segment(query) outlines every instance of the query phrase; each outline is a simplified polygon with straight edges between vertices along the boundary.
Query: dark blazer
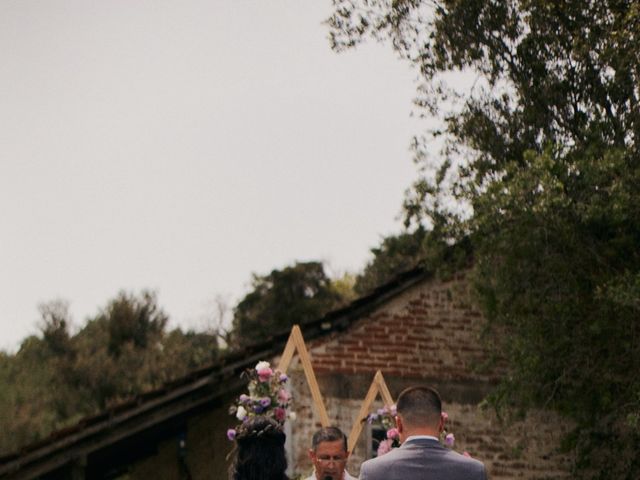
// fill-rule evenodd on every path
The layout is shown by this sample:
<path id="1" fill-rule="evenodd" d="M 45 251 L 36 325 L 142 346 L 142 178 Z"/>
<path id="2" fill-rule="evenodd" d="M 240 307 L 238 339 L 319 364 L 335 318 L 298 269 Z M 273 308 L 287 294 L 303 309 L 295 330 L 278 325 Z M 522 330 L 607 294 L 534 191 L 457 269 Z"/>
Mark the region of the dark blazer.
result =
<path id="1" fill-rule="evenodd" d="M 401 446 L 381 456 L 362 463 L 359 480 L 487 480 L 486 471 L 484 466 L 480 461 L 464 456 L 446 448 L 435 440 L 417 438 L 406 441 Z"/>

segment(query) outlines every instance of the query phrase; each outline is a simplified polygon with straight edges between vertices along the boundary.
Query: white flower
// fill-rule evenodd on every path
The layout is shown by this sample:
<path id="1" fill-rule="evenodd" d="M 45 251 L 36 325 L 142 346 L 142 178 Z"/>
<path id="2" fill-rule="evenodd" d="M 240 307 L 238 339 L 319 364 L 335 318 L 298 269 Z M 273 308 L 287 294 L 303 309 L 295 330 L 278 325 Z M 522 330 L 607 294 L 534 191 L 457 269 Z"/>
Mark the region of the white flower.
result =
<path id="1" fill-rule="evenodd" d="M 295 421 L 297 416 L 295 412 L 294 411 L 290 411 L 288 414 L 288 416 L 291 421 Z"/>
<path id="2" fill-rule="evenodd" d="M 258 371 L 266 369 L 270 369 L 270 363 L 265 361 L 261 361 L 256 365 L 255 370 Z"/>
<path id="3" fill-rule="evenodd" d="M 243 406 L 239 406 L 236 413 L 236 418 L 241 421 L 247 416 L 247 412 L 245 408 Z"/>

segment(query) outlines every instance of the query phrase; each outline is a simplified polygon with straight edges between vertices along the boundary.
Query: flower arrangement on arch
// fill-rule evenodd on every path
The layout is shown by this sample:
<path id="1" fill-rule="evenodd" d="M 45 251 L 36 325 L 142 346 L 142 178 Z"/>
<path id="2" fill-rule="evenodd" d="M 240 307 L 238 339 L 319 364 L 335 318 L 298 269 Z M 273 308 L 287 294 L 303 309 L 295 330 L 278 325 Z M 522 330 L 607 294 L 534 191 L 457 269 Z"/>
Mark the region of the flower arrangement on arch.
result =
<path id="1" fill-rule="evenodd" d="M 280 371 L 272 369 L 270 363 L 265 361 L 261 361 L 252 369 L 248 369 L 241 375 L 249 378 L 248 389 L 248 395 L 243 393 L 229 409 L 229 414 L 235 416 L 241 423 L 234 428 L 227 430 L 227 439 L 233 441 L 251 417 L 262 416 L 272 418 L 282 426 L 287 418 L 295 421 L 295 412 L 288 410 L 291 404 L 292 396 L 286 388 L 288 376 Z"/>
<path id="2" fill-rule="evenodd" d="M 395 418 L 397 413 L 396 405 L 385 406 L 379 409 L 375 412 L 368 415 L 365 420 L 370 424 L 376 424 L 382 427 L 385 432 L 385 438 L 378 443 L 377 452 L 377 456 L 383 455 L 400 446 L 399 434 L 397 427 Z M 445 423 L 445 427 L 443 431 L 440 435 L 440 442 L 448 448 L 453 448 L 455 441 L 455 435 L 451 432 L 447 432 L 446 423 L 449 418 L 447 412 L 442 412 L 442 417 Z M 467 452 L 463 453 L 468 456 Z"/>
<path id="3" fill-rule="evenodd" d="M 385 406 L 383 408 L 379 408 L 375 413 L 371 413 L 366 417 L 366 421 L 370 424 L 376 424 L 382 427 L 385 432 L 385 438 L 379 441 L 376 452 L 378 456 L 384 455 L 393 449 L 400 446 L 399 433 L 397 429 L 395 418 L 397 413 L 395 405 Z"/>

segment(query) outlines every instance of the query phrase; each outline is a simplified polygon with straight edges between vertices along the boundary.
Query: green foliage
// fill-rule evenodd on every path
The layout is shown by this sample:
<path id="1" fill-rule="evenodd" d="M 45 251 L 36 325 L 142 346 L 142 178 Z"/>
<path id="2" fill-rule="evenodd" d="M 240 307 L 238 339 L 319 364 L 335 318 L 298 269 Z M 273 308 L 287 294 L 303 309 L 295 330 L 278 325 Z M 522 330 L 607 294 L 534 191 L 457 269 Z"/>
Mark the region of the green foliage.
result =
<path id="1" fill-rule="evenodd" d="M 73 336 L 69 330 L 70 320 L 66 303 L 57 301 L 40 306 L 42 338 L 34 336 L 25 339 L 16 355 L 0 354 L 0 452 L 6 453 L 43 437 L 55 430 L 74 423 L 84 416 L 94 414 L 118 402 L 142 392 L 160 387 L 163 383 L 213 361 L 218 356 L 217 335 L 209 334 L 166 330 L 167 317 L 159 306 L 153 293 L 144 292 L 138 296 L 121 293 Z"/>
<path id="2" fill-rule="evenodd" d="M 399 274 L 420 266 L 441 277 L 446 277 L 455 271 L 469 267 L 469 262 L 471 257 L 468 241 L 464 239 L 453 245 L 449 245 L 435 229 L 428 231 L 419 225 L 413 232 L 408 231 L 399 234 L 386 237 L 382 240 L 380 246 L 370 249 L 373 256 L 372 260 L 367 264 L 363 272 L 357 277 L 354 289 L 360 295 L 365 295 L 377 287 L 391 280 Z"/>
<path id="3" fill-rule="evenodd" d="M 640 193 L 640 3 L 620 0 L 554 2 L 549 0 L 491 1 L 459 0 L 378 2 L 337 0 L 329 22 L 334 49 L 351 48 L 369 36 L 390 40 L 395 50 L 419 69 L 423 80 L 415 104 L 442 119 L 442 128 L 430 133 L 446 139 L 439 159 L 429 155 L 431 136 L 419 137 L 413 142 L 417 161 L 426 163 L 424 176 L 417 181 L 405 207 L 408 222 L 423 224 L 446 243 L 467 239 L 473 244 L 476 288 L 491 328 L 509 335 L 491 335 L 498 354 L 507 358 L 512 370 L 492 399 L 497 405 L 524 409 L 534 406 L 552 407 L 576 421 L 577 428 L 570 446 L 578 455 L 577 471 L 582 478 L 639 478 L 640 468 L 633 454 L 639 440 L 640 384 L 640 210 L 635 203 Z M 458 92 L 441 82 L 445 75 L 463 71 L 476 77 L 472 88 Z"/>
<path id="4" fill-rule="evenodd" d="M 475 219 L 477 257 L 476 284 L 492 326 L 507 326 L 512 334 L 500 344 L 500 351 L 513 361 L 513 374 L 505 382 L 506 402 L 516 401 L 519 406 L 549 405 L 570 416 L 587 428 L 610 427 L 611 421 L 640 410 L 637 400 L 640 381 L 634 373 L 640 366 L 640 332 L 637 282 L 640 260 L 637 248 L 640 241 L 640 218 L 630 199 L 640 183 L 637 178 L 618 190 L 610 187 L 618 180 L 623 154 L 610 152 L 603 158 L 592 159 L 593 165 L 580 167 L 589 173 L 573 179 L 558 169 L 551 153 L 541 155 L 527 154 L 524 158 L 529 168 L 507 167 L 507 180 L 492 185 L 478 199 Z M 591 190 L 590 199 L 576 208 L 576 198 L 584 194 Z M 616 214 L 616 203 L 622 207 Z"/>
<path id="5" fill-rule="evenodd" d="M 123 346 L 130 344 L 136 348 L 144 348 L 158 337 L 163 331 L 168 319 L 166 315 L 157 307 L 155 298 L 150 292 L 144 292 L 141 299 L 122 293 L 110 303 L 104 313 L 98 318 L 98 322 L 106 322 L 108 326 L 109 340 L 108 346 L 110 354 L 119 355 Z"/>
<path id="6" fill-rule="evenodd" d="M 332 279 L 330 283 L 330 287 L 338 298 L 341 298 L 340 303 L 348 303 L 354 300 L 358 297 L 358 292 L 354 289 L 358 278 L 354 274 L 347 272 L 340 277 Z"/>
<path id="7" fill-rule="evenodd" d="M 423 228 L 419 228 L 414 232 L 401 233 L 395 236 L 389 236 L 384 238 L 379 246 L 372 249 L 373 258 L 366 266 L 363 272 L 358 276 L 354 287 L 357 293 L 362 294 L 370 293 L 373 289 L 385 283 L 398 274 L 416 267 L 424 258 L 424 251 L 423 244 L 427 233 Z"/>
<path id="8" fill-rule="evenodd" d="M 280 333 L 295 325 L 320 318 L 323 314 L 341 305 L 344 301 L 338 290 L 332 286 L 331 280 L 326 276 L 322 262 L 298 262 L 281 270 L 275 269 L 266 276 L 253 275 L 252 290 L 234 308 L 233 328 L 234 344 L 244 345 L 265 340 L 275 333 Z"/>

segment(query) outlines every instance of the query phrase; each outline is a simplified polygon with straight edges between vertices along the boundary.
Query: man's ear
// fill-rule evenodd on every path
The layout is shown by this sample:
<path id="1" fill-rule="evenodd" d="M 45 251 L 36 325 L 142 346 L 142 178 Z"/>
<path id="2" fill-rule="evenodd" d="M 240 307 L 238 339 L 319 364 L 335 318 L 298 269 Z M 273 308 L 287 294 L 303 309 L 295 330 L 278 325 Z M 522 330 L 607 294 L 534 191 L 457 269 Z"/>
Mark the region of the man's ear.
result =
<path id="1" fill-rule="evenodd" d="M 315 453 L 313 449 L 309 449 L 308 452 L 309 457 L 313 462 L 315 459 Z"/>
<path id="2" fill-rule="evenodd" d="M 396 419 L 396 427 L 399 433 L 402 433 L 404 430 L 404 426 L 402 420 L 400 416 L 396 416 L 395 421 Z"/>
<path id="3" fill-rule="evenodd" d="M 440 418 L 440 420 L 438 426 L 438 432 L 441 433 L 444 431 L 445 419 L 442 415 Z"/>

